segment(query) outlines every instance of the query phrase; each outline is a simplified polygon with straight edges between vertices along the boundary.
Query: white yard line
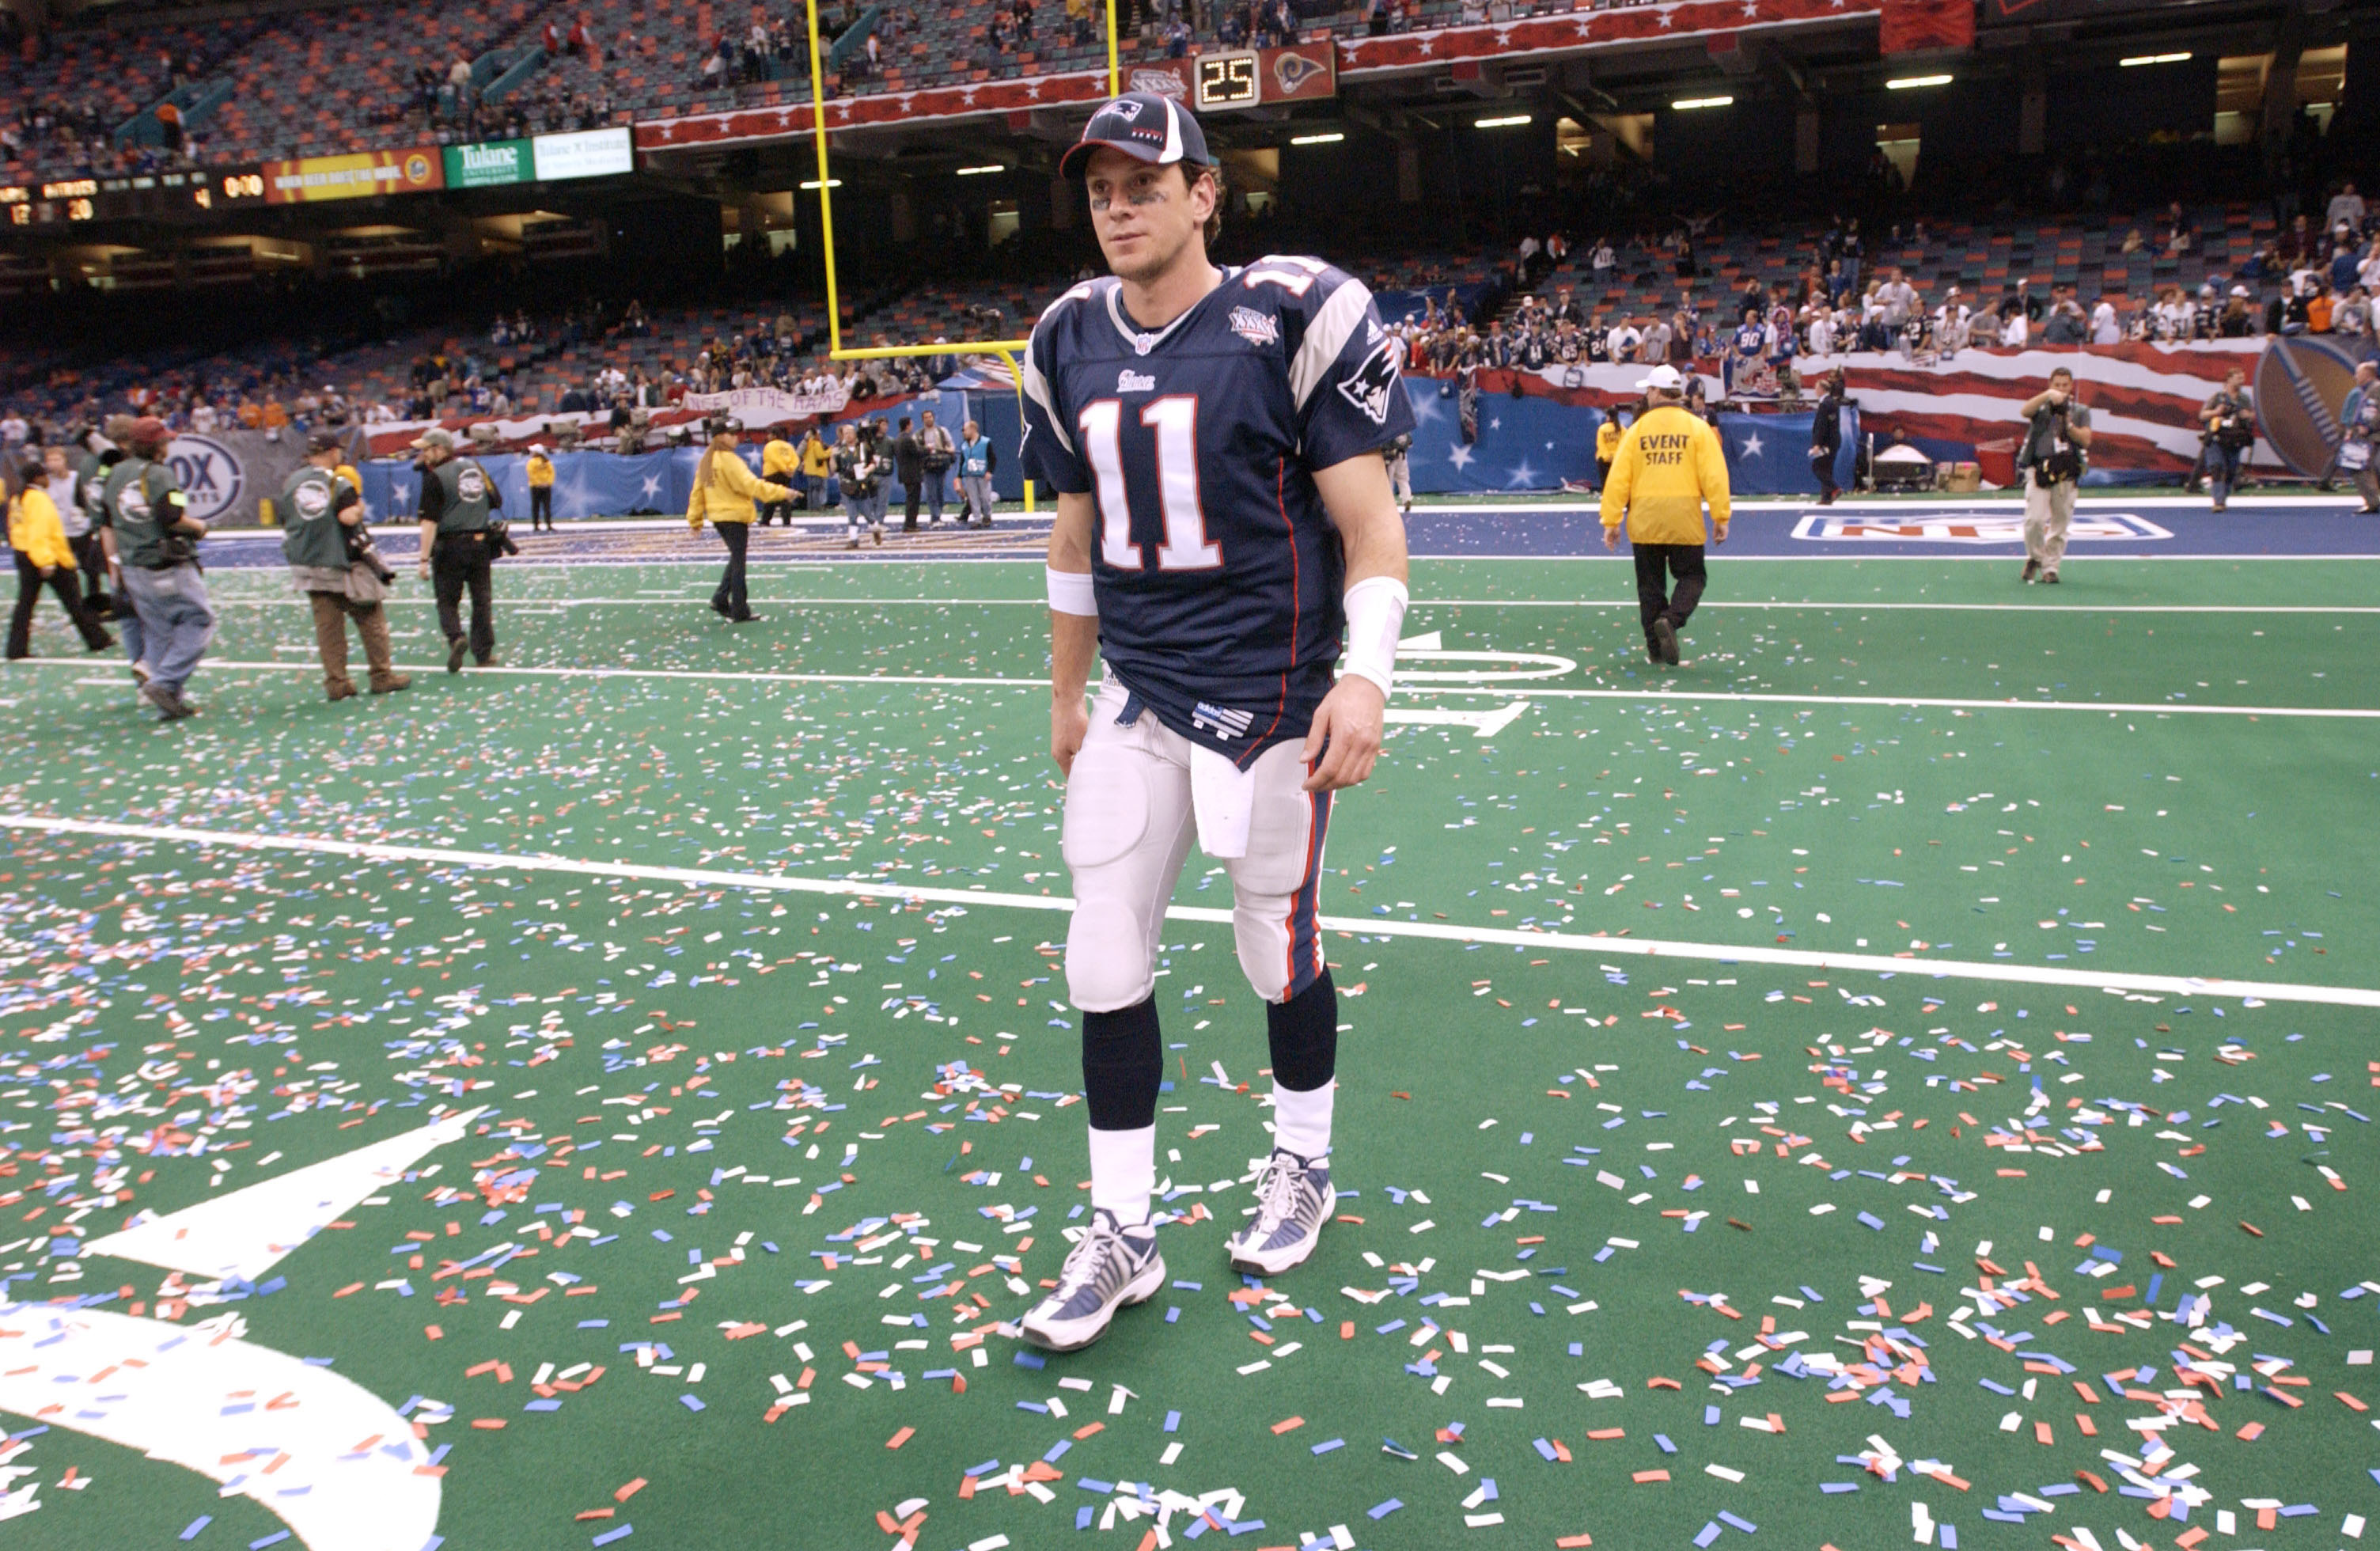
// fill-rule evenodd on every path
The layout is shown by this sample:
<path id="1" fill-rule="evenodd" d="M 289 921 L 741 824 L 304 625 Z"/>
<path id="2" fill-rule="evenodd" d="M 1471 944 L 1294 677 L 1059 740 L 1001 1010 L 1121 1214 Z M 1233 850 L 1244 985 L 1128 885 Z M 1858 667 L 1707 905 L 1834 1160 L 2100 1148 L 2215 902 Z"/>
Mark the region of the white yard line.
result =
<path id="1" fill-rule="evenodd" d="M 2091 712 L 2104 714 L 2220 716 L 2329 720 L 2380 720 L 2380 709 L 2148 703 L 1744 692 L 1698 688 L 1687 684 L 1649 689 L 1573 689 L 1540 687 L 1541 680 L 1500 685 L 1404 684 L 1398 686 L 1399 695 L 1489 695 L 1540 699 L 1678 700 L 1943 709 Z M 1047 679 L 1020 677 L 811 673 L 765 671 L 669 670 L 633 668 L 499 666 L 467 670 L 474 677 L 667 680 L 1047 690 Z M 201 665 L 204 671 L 320 674 L 318 662 L 296 658 L 288 661 L 211 660 Z M 91 664 L 84 659 L 28 659 L 9 670 L 60 668 L 87 672 Z M 398 663 L 401 672 L 443 677 L 440 666 Z"/>
<path id="2" fill-rule="evenodd" d="M 1550 949 L 1618 956 L 1652 957 L 2170 995 L 2204 996 L 2380 1009 L 2380 989 L 2140 974 L 1876 954 L 1838 954 L 1759 945 L 1744 946 L 1325 915 L 1319 923 L 1326 929 L 1359 935 Z M 784 874 L 676 867 L 549 856 L 0 813 L 0 829 L 253 851 L 276 851 L 370 860 L 551 873 L 780 892 L 1071 914 L 1075 902 L 1066 897 L 800 877 Z M 1218 926 L 1232 922 L 1229 910 L 1173 905 L 1167 918 Z"/>

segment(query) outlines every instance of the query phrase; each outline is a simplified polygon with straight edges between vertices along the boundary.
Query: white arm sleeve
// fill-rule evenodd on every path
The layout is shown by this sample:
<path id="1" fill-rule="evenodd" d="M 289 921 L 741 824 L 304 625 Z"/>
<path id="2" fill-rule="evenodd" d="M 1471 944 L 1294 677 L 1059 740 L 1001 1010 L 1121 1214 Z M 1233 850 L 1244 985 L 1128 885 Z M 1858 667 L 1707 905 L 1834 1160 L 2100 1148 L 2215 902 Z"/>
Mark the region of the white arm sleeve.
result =
<path id="1" fill-rule="evenodd" d="M 1380 575 L 1358 581 L 1345 595 L 1344 605 L 1348 625 L 1346 648 L 1340 661 L 1342 672 L 1374 682 L 1386 697 L 1391 691 L 1396 652 L 1410 597 L 1405 583 Z"/>
<path id="2" fill-rule="evenodd" d="M 1067 573 L 1045 566 L 1049 607 L 1053 612 L 1095 617 L 1098 613 L 1093 578 L 1089 573 Z"/>

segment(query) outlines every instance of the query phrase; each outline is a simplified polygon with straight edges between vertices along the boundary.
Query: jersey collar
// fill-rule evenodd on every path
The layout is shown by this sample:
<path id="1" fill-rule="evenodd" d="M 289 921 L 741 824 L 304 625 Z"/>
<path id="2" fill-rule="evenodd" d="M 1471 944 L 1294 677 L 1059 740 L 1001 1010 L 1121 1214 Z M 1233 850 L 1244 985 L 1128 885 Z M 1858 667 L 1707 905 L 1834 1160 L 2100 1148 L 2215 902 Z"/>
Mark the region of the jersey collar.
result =
<path id="1" fill-rule="evenodd" d="M 1132 323 L 1121 309 L 1121 281 L 1106 287 L 1105 303 L 1107 314 L 1118 333 L 1138 356 L 1146 356 L 1151 353 L 1201 309 L 1213 296 L 1220 293 L 1240 272 L 1237 266 L 1218 266 L 1221 283 L 1160 331 L 1143 330 Z"/>

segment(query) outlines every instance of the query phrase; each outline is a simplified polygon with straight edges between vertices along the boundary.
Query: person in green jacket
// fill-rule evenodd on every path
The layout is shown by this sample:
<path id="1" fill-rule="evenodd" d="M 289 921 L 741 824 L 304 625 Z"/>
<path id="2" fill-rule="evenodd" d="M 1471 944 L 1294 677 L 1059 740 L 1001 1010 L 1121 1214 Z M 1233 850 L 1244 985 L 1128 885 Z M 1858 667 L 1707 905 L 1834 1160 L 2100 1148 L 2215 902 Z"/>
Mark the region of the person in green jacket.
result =
<path id="1" fill-rule="evenodd" d="M 418 515 L 420 527 L 420 576 L 433 578 L 439 623 L 448 645 L 447 673 L 459 673 L 468 652 L 482 667 L 496 665 L 492 597 L 492 512 L 501 507 L 501 492 L 478 460 L 455 454 L 454 437 L 443 429 L 431 429 L 412 445 L 419 454 L 421 485 Z M 459 604 L 467 588 L 472 599 L 468 637 L 465 636 Z"/>
<path id="2" fill-rule="evenodd" d="M 392 667 L 390 633 L 383 604 L 390 575 L 372 551 L 363 527 L 364 509 L 358 491 L 337 472 L 342 457 L 342 438 L 336 430 L 318 430 L 310 435 L 305 461 L 289 476 L 276 503 L 285 524 L 283 548 L 295 585 L 309 599 L 328 700 L 335 702 L 358 694 L 347 672 L 346 623 L 352 620 L 365 650 L 371 693 L 378 695 L 406 689 L 410 679 Z"/>

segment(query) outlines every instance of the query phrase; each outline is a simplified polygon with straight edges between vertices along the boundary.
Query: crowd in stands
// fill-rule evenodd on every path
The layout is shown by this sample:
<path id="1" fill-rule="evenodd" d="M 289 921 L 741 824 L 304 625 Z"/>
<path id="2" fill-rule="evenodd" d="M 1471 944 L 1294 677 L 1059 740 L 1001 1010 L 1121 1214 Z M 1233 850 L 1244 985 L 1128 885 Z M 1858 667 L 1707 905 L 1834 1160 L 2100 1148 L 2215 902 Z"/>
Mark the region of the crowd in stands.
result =
<path id="1" fill-rule="evenodd" d="M 2196 214 L 2172 203 L 2146 238 L 2138 225 L 2116 238 L 2096 286 L 2085 285 L 2082 242 L 2053 228 L 2032 238 L 2056 241 L 2060 250 L 2034 268 L 1984 265 L 1982 285 L 1971 269 L 1973 231 L 1935 231 L 1923 220 L 1888 227 L 1872 245 L 1856 218 L 1838 219 L 1814 239 L 1783 246 L 1767 232 L 1730 236 L 1717 215 L 1682 217 L 1670 228 L 1573 244 L 1565 233 L 1524 236 L 1501 270 L 1514 294 L 1509 303 L 1496 287 L 1425 288 L 1419 306 L 1391 319 L 1411 371 L 1443 375 L 1480 370 L 1548 370 L 1567 366 L 1668 363 L 1721 372 L 1730 390 L 1771 393 L 1852 352 L 1898 352 L 1912 359 L 1942 360 L 1968 349 L 2181 342 L 2306 333 L 2325 336 L 2354 357 L 2380 359 L 2380 216 L 2349 182 L 2338 187 L 2319 216 L 2295 215 L 2286 226 L 2239 209 Z M 2136 257 L 2153 283 L 2130 285 Z"/>
<path id="2" fill-rule="evenodd" d="M 718 7 L 703 0 L 658 0 L 617 19 L 539 0 L 493 0 L 466 8 L 427 0 L 343 6 L 229 23 L 161 22 L 136 31 L 94 25 L 52 28 L 0 60 L 0 89 L 22 105 L 0 124 L 0 164 L 18 176 L 57 176 L 256 160 L 589 127 L 642 117 L 800 101 L 809 93 L 807 8 L 783 0 Z M 1105 5 L 1088 0 L 841 0 L 821 9 L 822 46 L 860 31 L 824 83 L 829 95 L 900 91 L 1106 65 Z M 1290 0 L 1123 0 L 1118 14 L 1123 63 L 1184 56 L 1194 43 L 1232 48 L 1485 21 L 1644 0 L 1348 0 L 1339 11 L 1303 18 Z M 159 124 L 162 139 L 116 133 L 156 106 L 176 85 L 228 78 L 233 95 L 196 122 Z M 541 53 L 540 67 L 492 94 L 515 62 Z"/>

